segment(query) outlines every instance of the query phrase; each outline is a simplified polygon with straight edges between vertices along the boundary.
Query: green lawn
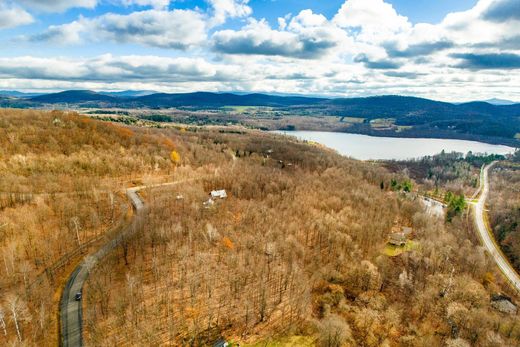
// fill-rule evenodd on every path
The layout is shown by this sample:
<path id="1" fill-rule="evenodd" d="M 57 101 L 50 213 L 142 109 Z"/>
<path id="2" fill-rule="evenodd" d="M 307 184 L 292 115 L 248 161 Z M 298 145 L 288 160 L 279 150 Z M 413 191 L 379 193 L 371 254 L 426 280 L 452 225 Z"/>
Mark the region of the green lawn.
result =
<path id="1" fill-rule="evenodd" d="M 405 252 L 407 252 L 418 248 L 418 243 L 411 240 L 408 240 L 406 244 L 403 246 L 396 246 L 388 244 L 386 244 L 385 249 L 384 247 L 383 254 L 384 254 L 391 257 L 397 256 Z"/>
<path id="2" fill-rule="evenodd" d="M 271 338 L 260 341 L 255 343 L 249 344 L 245 343 L 241 343 L 240 346 L 247 347 L 312 347 L 316 345 L 316 338 L 309 336 L 300 336 L 292 336 L 277 338 Z"/>

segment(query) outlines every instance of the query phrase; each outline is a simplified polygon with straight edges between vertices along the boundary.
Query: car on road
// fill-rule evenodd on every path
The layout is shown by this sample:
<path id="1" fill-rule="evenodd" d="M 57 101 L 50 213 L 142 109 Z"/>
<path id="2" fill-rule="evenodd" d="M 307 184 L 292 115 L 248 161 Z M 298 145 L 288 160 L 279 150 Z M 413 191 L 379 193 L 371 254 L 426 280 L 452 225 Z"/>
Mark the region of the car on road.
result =
<path id="1" fill-rule="evenodd" d="M 81 292 L 77 292 L 75 295 L 75 299 L 76 301 L 80 301 L 82 297 L 82 293 Z"/>

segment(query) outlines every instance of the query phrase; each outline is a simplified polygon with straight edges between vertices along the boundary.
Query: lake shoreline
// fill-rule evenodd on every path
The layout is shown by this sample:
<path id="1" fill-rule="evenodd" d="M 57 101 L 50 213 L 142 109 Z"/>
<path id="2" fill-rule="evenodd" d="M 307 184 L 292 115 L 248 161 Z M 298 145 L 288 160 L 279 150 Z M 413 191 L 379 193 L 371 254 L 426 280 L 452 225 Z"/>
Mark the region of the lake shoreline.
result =
<path id="1" fill-rule="evenodd" d="M 359 160 L 367 161 L 374 160 L 412 160 L 441 153 L 442 151 L 449 152 L 457 152 L 465 154 L 469 152 L 478 153 L 498 154 L 502 155 L 513 153 L 516 148 L 499 144 L 490 144 L 485 142 L 457 139 L 395 137 L 374 136 L 363 134 L 357 134 L 341 132 L 306 131 L 291 131 L 277 130 L 270 132 L 276 134 L 290 136 L 300 140 L 314 142 L 336 151 L 340 154 Z"/>
<path id="2" fill-rule="evenodd" d="M 434 133 L 430 131 L 423 131 L 415 129 L 413 132 L 409 131 L 403 131 L 399 132 L 388 130 L 375 130 L 363 128 L 359 128 L 354 125 L 346 128 L 328 129 L 324 129 L 317 127 L 307 127 L 299 129 L 276 128 L 267 130 L 270 131 L 298 131 L 321 132 L 328 132 L 352 134 L 364 135 L 374 137 L 402 138 L 419 139 L 435 139 L 458 140 L 471 141 L 490 144 L 493 145 L 501 145 L 520 149 L 520 140 L 506 138 L 502 137 L 485 136 L 461 133 L 455 133 L 448 131 L 442 131 L 440 130 Z"/>

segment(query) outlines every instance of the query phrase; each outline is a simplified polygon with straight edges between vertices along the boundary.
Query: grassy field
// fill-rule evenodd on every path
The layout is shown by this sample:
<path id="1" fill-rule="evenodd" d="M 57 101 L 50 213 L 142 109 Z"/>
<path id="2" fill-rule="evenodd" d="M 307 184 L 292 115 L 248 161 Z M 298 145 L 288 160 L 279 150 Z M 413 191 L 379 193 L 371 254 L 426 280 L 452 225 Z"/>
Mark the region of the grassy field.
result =
<path id="1" fill-rule="evenodd" d="M 253 112 L 261 109 L 262 110 L 267 111 L 271 109 L 272 108 L 267 107 L 251 106 L 226 106 L 222 108 L 222 109 L 228 112 L 232 112 L 241 114 L 244 113 L 249 112 Z"/>
<path id="2" fill-rule="evenodd" d="M 370 121 L 370 125 L 372 129 L 377 130 L 384 130 L 395 127 L 395 118 L 379 118 Z"/>
<path id="3" fill-rule="evenodd" d="M 349 123 L 354 124 L 360 124 L 364 122 L 365 120 L 365 118 L 351 117 L 342 117 L 341 120 L 341 122 Z"/>
<path id="4" fill-rule="evenodd" d="M 391 257 L 394 257 L 406 252 L 408 252 L 412 250 L 417 249 L 418 245 L 417 243 L 411 240 L 408 240 L 406 244 L 403 246 L 396 246 L 389 244 L 386 245 L 383 251 L 384 254 Z"/>
<path id="5" fill-rule="evenodd" d="M 291 336 L 279 338 L 278 339 L 274 338 L 270 338 L 257 342 L 249 344 L 247 343 L 240 344 L 241 346 L 246 347 L 310 347 L 316 345 L 316 338 L 309 336 L 301 336 L 295 335 L 297 336 Z"/>
<path id="6" fill-rule="evenodd" d="M 398 126 L 397 131 L 398 132 L 400 132 L 410 130 L 414 127 L 412 126 Z"/>

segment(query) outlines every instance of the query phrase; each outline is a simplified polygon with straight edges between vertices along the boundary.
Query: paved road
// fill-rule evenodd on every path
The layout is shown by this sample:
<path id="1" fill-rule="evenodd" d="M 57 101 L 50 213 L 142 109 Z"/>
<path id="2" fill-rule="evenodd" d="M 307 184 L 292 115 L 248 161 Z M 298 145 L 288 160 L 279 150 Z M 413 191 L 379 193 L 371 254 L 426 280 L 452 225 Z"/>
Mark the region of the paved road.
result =
<path id="1" fill-rule="evenodd" d="M 494 162 L 482 169 L 480 184 L 481 194 L 477 203 L 473 204 L 474 208 L 474 215 L 476 226 L 485 247 L 500 269 L 515 289 L 520 292 L 520 277 L 518 274 L 510 264 L 499 248 L 494 239 L 493 233 L 488 227 L 484 219 L 485 203 L 489 193 L 488 173 L 490 168 L 497 162 Z"/>
<path id="2" fill-rule="evenodd" d="M 96 264 L 100 260 L 118 246 L 125 236 L 133 230 L 139 222 L 139 218 L 134 218 L 129 226 L 123 229 L 118 236 L 106 244 L 95 253 L 86 257 L 84 261 L 73 271 L 69 278 L 62 294 L 60 305 L 61 336 L 60 345 L 64 347 L 78 347 L 83 345 L 82 334 L 82 308 L 81 301 L 75 301 L 75 294 L 81 291 L 90 271 Z M 142 186 L 127 189 L 126 193 L 134 208 L 137 215 L 141 213 L 144 208 L 144 203 L 137 193 L 143 189 L 156 187 L 169 186 L 192 180 L 180 181 L 149 186 Z"/>

